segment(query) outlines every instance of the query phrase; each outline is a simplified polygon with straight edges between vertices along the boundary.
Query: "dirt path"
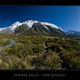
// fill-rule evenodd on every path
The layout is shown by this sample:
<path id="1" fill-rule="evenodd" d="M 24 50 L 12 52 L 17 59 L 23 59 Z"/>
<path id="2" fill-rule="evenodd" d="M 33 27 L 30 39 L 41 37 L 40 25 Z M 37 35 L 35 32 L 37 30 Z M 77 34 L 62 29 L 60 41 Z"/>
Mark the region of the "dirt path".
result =
<path id="1" fill-rule="evenodd" d="M 9 45 L 8 43 L 7 45 L 2 47 L 3 46 L 0 46 L 0 50 L 1 50 L 6 47 L 8 47 L 17 43 L 16 42 L 15 40 L 11 40 Z"/>

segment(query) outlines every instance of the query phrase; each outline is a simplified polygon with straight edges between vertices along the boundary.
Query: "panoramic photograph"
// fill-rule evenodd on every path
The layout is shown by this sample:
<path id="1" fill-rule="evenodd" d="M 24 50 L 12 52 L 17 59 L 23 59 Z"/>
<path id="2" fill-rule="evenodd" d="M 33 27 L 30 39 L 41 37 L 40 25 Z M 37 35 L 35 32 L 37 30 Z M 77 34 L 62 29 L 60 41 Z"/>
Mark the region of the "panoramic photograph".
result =
<path id="1" fill-rule="evenodd" d="M 80 70 L 80 6 L 30 6 L 8 5 L 1 5 L 0 8 L 0 70 Z"/>

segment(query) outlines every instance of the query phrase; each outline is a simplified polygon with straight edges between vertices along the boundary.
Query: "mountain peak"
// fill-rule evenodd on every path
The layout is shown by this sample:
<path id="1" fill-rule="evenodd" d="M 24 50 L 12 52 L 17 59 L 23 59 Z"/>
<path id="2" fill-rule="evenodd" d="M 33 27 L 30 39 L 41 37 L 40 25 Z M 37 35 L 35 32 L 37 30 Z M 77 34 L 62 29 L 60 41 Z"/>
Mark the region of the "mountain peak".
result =
<path id="1" fill-rule="evenodd" d="M 59 29 L 63 31 L 61 28 L 54 24 L 47 22 L 43 22 L 35 20 L 28 20 L 21 23 L 26 24 L 30 27 L 33 27 L 31 26 L 35 23 L 40 23 L 45 26 L 46 25 L 51 26 L 53 28 Z"/>
<path id="2" fill-rule="evenodd" d="M 28 20 L 21 23 L 26 24 L 31 28 L 34 23 L 38 23 L 40 21 L 34 20 L 36 21 L 32 20 Z"/>
<path id="3" fill-rule="evenodd" d="M 34 20 L 29 20 L 26 22 L 36 22 L 36 23 L 40 21 Z"/>
<path id="4" fill-rule="evenodd" d="M 35 20 L 26 20 L 28 21 L 21 22 L 17 21 L 8 27 L 2 28 L 0 28 L 0 31 L 3 32 L 7 32 L 7 34 L 9 30 L 10 33 L 14 33 L 17 34 L 23 32 L 27 31 L 26 32 L 28 36 L 28 34 L 39 34 L 52 35 L 64 35 L 64 32 L 61 28 L 54 24 L 46 22 L 43 22 Z M 36 32 L 37 33 L 35 33 L 35 32 Z"/>

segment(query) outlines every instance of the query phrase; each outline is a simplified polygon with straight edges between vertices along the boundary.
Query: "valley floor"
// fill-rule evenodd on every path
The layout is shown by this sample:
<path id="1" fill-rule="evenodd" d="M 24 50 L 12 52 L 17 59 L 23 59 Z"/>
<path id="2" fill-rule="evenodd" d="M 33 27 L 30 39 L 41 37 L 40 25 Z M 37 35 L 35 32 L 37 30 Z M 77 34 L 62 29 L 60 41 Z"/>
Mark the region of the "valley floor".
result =
<path id="1" fill-rule="evenodd" d="M 19 36 L 9 35 L 5 34 L 7 35 L 0 35 L 0 69 L 3 70 L 1 69 L 16 70 L 20 69 L 23 70 L 27 69 L 30 70 L 28 69 L 37 70 L 64 70 L 62 69 L 67 70 L 79 70 L 80 68 L 80 39 L 75 39 L 67 37 L 66 38 L 64 37 L 65 38 L 59 37 L 54 37 L 38 36 Z"/>

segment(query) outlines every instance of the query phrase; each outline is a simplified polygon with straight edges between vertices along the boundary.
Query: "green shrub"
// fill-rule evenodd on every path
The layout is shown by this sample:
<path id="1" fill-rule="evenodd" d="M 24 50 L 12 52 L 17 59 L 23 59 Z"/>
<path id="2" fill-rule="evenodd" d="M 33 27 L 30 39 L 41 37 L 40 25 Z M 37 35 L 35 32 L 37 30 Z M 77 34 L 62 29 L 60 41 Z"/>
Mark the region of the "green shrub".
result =
<path id="1" fill-rule="evenodd" d="M 70 69 L 75 70 L 76 69 L 80 69 L 80 57 L 79 56 L 75 56 L 77 55 L 71 52 L 65 52 L 62 56 L 64 60 L 64 64 L 66 69 Z"/>
<path id="2" fill-rule="evenodd" d="M 57 69 L 61 69 L 61 65 L 62 61 L 59 56 L 55 53 L 50 53 L 52 54 L 47 54 L 39 56 L 33 59 L 33 64 L 35 65 L 35 69 L 41 69 L 39 70 L 44 69 L 44 70 L 47 69 L 54 69 L 52 70 Z"/>

